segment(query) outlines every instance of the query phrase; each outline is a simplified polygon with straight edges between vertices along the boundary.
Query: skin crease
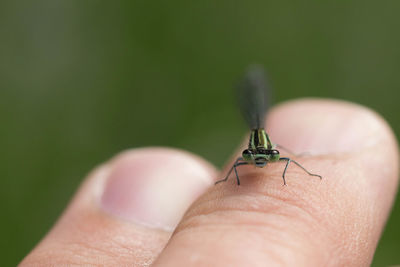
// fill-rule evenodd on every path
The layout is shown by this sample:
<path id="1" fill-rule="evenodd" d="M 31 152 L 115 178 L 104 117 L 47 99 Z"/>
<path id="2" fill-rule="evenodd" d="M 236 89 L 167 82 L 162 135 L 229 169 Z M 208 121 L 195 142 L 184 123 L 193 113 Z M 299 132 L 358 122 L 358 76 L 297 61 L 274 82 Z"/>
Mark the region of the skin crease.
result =
<path id="1" fill-rule="evenodd" d="M 397 191 L 398 169 L 398 155 L 396 139 L 388 126 L 378 115 L 363 107 L 340 101 L 313 99 L 304 99 L 285 103 L 273 109 L 269 115 L 266 129 L 271 129 L 269 133 L 272 141 L 299 152 L 308 151 L 310 155 L 299 157 L 281 153 L 296 160 L 310 171 L 324 176 L 321 182 L 318 177 L 309 176 L 293 164 L 289 167 L 286 178 L 288 186 L 283 186 L 282 175 L 284 163 L 272 163 L 263 168 L 251 166 L 239 166 L 241 186 L 237 186 L 233 175 L 227 182 L 203 187 L 201 196 L 191 204 L 173 233 L 122 220 L 103 211 L 96 201 L 101 194 L 111 167 L 129 154 L 142 152 L 126 152 L 92 173 L 57 224 L 41 242 L 24 260 L 19 266 L 77 265 L 140 266 L 202 266 L 369 266 Z M 197 157 L 187 153 L 182 156 L 188 160 L 199 162 L 199 168 L 207 169 L 204 175 L 208 179 L 218 180 L 224 175 L 245 147 L 247 139 L 220 174 L 215 175 L 212 167 Z M 154 149 L 153 153 L 164 153 L 165 158 L 182 152 L 172 150 Z M 301 114 L 312 114 L 301 120 Z M 178 166 L 174 171 L 179 175 Z"/>

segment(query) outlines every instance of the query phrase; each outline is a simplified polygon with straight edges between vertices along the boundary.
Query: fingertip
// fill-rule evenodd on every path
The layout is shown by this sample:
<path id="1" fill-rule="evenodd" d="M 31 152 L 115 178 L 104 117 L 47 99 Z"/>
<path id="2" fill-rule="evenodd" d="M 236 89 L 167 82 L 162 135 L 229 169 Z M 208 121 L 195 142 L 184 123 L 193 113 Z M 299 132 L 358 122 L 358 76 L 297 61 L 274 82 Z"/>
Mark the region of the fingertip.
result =
<path id="1" fill-rule="evenodd" d="M 108 161 L 108 165 L 118 164 L 118 162 L 125 161 L 135 160 L 141 157 L 148 157 L 146 165 L 150 165 L 153 167 L 157 166 L 157 159 L 151 160 L 152 157 L 160 157 L 158 164 L 160 166 L 167 162 L 164 159 L 173 164 L 181 164 L 180 169 L 189 168 L 187 169 L 195 168 L 199 171 L 206 177 L 215 175 L 217 171 L 214 165 L 209 162 L 203 158 L 199 156 L 188 151 L 176 148 L 168 147 L 144 147 L 142 148 L 129 149 L 119 153 L 113 157 Z"/>
<path id="2" fill-rule="evenodd" d="M 212 184 L 215 171 L 214 167 L 199 157 L 185 151 L 168 148 L 142 148 L 123 152 L 111 160 L 111 171 L 101 198 L 101 206 L 108 212 L 119 217 L 154 227 L 160 227 L 172 231 L 187 208 L 202 192 Z"/>
<path id="3" fill-rule="evenodd" d="M 318 99 L 302 99 L 283 103 L 270 111 L 265 130 L 270 134 L 272 142 L 282 145 L 297 153 L 312 152 L 312 156 L 300 157 L 292 156 L 305 168 L 299 168 L 293 163 L 287 173 L 287 187 L 281 184 L 284 166 L 278 163 L 269 163 L 263 168 L 242 167 L 238 171 L 241 181 L 241 186 L 237 186 L 233 175 L 227 183 L 209 190 L 191 206 L 166 247 L 155 262 L 155 266 L 167 266 L 203 264 L 228 265 L 287 265 L 322 266 L 327 265 L 360 266 L 369 265 L 394 199 L 398 177 L 398 157 L 397 144 L 392 131 L 386 122 L 373 111 L 362 106 L 343 101 Z M 322 176 L 322 180 L 307 176 L 305 169 Z M 231 164 L 226 167 L 232 169 Z"/>
<path id="4" fill-rule="evenodd" d="M 390 145 L 396 148 L 393 152 L 397 153 L 397 145 L 393 132 L 388 124 L 379 114 L 367 107 L 346 101 L 341 100 L 310 98 L 286 101 L 272 109 L 267 120 L 267 128 L 272 139 L 277 143 L 289 148 L 297 153 L 309 152 L 313 154 L 330 154 L 352 152 L 369 148 L 379 145 Z"/>
<path id="5" fill-rule="evenodd" d="M 165 245 L 173 230 L 188 206 L 204 191 L 212 184 L 215 170 L 213 166 L 201 158 L 190 153 L 179 150 L 166 148 L 142 148 L 129 150 L 121 153 L 93 170 L 84 181 L 70 204 L 54 227 L 32 252 L 23 261 L 20 266 L 43 265 L 78 265 L 137 266 L 146 266 L 150 264 Z"/>
<path id="6" fill-rule="evenodd" d="M 323 182 L 332 183 L 332 177 L 338 173 L 352 174 L 338 177 L 334 181 L 336 185 L 348 188 L 353 188 L 354 195 L 363 193 L 368 198 L 379 202 L 381 211 L 385 211 L 385 215 L 381 216 L 381 220 L 385 220 L 390 208 L 397 190 L 399 165 L 399 154 L 397 141 L 393 131 L 383 117 L 373 110 L 362 105 L 342 100 L 307 98 L 282 103 L 272 110 L 267 120 L 267 127 L 273 141 L 283 145 L 298 153 L 309 152 L 314 156 L 314 166 L 322 170 L 322 175 L 327 178 Z"/>

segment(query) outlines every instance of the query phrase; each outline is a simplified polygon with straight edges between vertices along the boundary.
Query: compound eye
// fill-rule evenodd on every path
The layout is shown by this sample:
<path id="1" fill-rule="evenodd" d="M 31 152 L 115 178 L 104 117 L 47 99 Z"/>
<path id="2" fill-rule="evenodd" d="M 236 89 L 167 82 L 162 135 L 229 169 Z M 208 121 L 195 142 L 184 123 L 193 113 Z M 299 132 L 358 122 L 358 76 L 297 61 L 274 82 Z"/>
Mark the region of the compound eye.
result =
<path id="1" fill-rule="evenodd" d="M 274 149 L 275 150 L 271 150 L 271 154 L 274 155 L 278 155 L 279 153 L 279 151 Z"/>
<path id="2" fill-rule="evenodd" d="M 243 151 L 242 154 L 242 155 L 245 160 L 252 160 L 254 156 L 254 154 L 252 150 L 247 149 Z"/>
<path id="3" fill-rule="evenodd" d="M 251 150 L 247 149 L 243 151 L 242 154 L 248 156 L 252 155 L 253 153 Z"/>

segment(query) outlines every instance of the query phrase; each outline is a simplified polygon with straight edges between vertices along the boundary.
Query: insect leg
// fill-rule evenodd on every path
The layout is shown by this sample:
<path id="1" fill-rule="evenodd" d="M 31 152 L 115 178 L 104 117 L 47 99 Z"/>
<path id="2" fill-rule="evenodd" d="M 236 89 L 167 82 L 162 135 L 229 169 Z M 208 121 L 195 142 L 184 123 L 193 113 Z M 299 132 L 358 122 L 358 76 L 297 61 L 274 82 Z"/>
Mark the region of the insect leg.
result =
<path id="1" fill-rule="evenodd" d="M 237 184 L 240 185 L 240 182 L 239 177 L 237 172 L 237 168 L 235 168 L 241 165 L 247 165 L 250 163 L 246 162 L 240 162 L 235 164 L 234 163 L 233 169 L 234 167 L 235 175 L 236 173 Z"/>
<path id="2" fill-rule="evenodd" d="M 310 155 L 310 153 L 309 152 L 305 152 L 298 154 L 283 146 L 279 144 L 275 144 L 275 148 L 283 150 L 287 152 L 292 155 L 300 157 Z"/>
<path id="3" fill-rule="evenodd" d="M 283 181 L 284 181 L 284 185 L 286 185 L 285 175 L 289 164 L 291 161 L 291 159 L 289 158 L 283 158 L 285 157 L 281 158 L 278 160 L 282 161 L 286 160 L 287 162 L 282 175 Z"/>
<path id="4" fill-rule="evenodd" d="M 247 162 L 240 162 L 238 161 L 243 161 L 243 159 L 244 158 L 241 157 L 237 158 L 235 162 L 224 179 L 216 181 L 215 184 L 219 184 L 218 183 L 227 181 L 227 180 L 229 177 L 232 171 L 235 170 L 236 176 L 238 183 L 239 184 L 240 184 L 236 168 L 238 166 L 248 164 Z"/>
<path id="5" fill-rule="evenodd" d="M 297 162 L 293 160 L 290 161 L 294 163 L 301 168 L 307 173 L 311 176 L 315 176 L 320 178 L 321 180 L 322 178 L 322 176 L 320 175 L 311 173 L 300 164 Z"/>
<path id="6" fill-rule="evenodd" d="M 282 176 L 284 181 L 284 185 L 286 185 L 285 176 L 289 163 L 292 162 L 302 169 L 308 174 L 311 176 L 316 176 L 322 179 L 322 176 L 320 175 L 311 173 L 300 164 L 294 160 L 292 160 L 289 158 L 283 157 L 278 160 L 283 161 L 287 161 L 284 171 Z"/>

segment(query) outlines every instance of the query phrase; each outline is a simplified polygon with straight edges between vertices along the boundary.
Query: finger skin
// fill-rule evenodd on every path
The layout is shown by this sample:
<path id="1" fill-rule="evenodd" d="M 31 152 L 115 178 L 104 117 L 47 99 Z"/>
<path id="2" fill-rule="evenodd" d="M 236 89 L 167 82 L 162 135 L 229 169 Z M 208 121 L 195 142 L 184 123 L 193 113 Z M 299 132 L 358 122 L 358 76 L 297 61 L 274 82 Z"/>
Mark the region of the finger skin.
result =
<path id="1" fill-rule="evenodd" d="M 19 266 L 149 266 L 157 256 L 169 239 L 171 232 L 163 228 L 150 227 L 129 219 L 130 215 L 123 217 L 117 216 L 103 209 L 101 201 L 106 187 L 108 186 L 113 173 L 118 173 L 122 168 L 131 172 L 132 179 L 138 179 L 135 169 L 139 168 L 142 181 L 133 184 L 142 184 L 152 178 L 147 175 L 155 173 L 146 169 L 154 169 L 154 164 L 150 159 L 161 160 L 156 173 L 162 175 L 166 170 L 170 174 L 160 177 L 168 180 L 171 174 L 176 177 L 174 181 L 178 188 L 187 191 L 189 195 L 193 193 L 193 199 L 210 185 L 205 182 L 208 178 L 211 185 L 211 180 L 214 175 L 213 167 L 198 157 L 186 152 L 173 149 L 157 148 L 134 149 L 120 154 L 110 161 L 94 170 L 87 178 L 66 210 L 54 227 L 27 257 L 21 262 Z M 131 200 L 131 191 L 138 193 L 141 188 L 127 188 L 127 190 L 115 193 L 127 194 L 123 198 Z M 196 170 L 197 177 L 187 176 L 193 169 Z M 182 163 L 192 166 L 188 171 L 181 167 Z M 138 208 L 138 203 L 121 203 L 125 206 L 133 204 Z M 137 166 L 139 158 L 141 166 Z"/>
<path id="2" fill-rule="evenodd" d="M 293 165 L 288 168 L 287 179 L 288 186 L 282 186 L 282 172 L 284 167 L 282 163 L 271 164 L 262 169 L 251 167 L 240 167 L 241 186 L 237 186 L 233 175 L 226 183 L 222 183 L 212 188 L 192 205 L 182 220 L 166 247 L 153 266 L 369 266 L 378 241 L 387 218 L 397 189 L 398 169 L 398 157 L 397 144 L 393 134 L 388 126 L 379 116 L 367 109 L 360 106 L 338 101 L 314 100 L 299 100 L 282 105 L 273 111 L 266 125 L 277 128 L 286 127 L 278 124 L 290 124 L 295 125 L 311 110 L 316 110 L 315 119 L 322 129 L 331 120 L 344 126 L 342 132 L 351 126 L 355 128 L 339 138 L 367 139 L 372 135 L 375 142 L 361 142 L 346 152 L 345 148 L 351 145 L 344 140 L 337 140 L 343 147 L 324 149 L 317 148 L 319 155 L 294 158 L 309 170 L 323 176 L 322 181 L 315 177 L 309 176 Z M 280 139 L 275 135 L 275 140 L 281 143 L 291 143 L 291 146 L 306 147 L 306 144 L 296 144 L 295 137 L 304 130 L 292 131 L 292 134 L 288 134 Z M 330 130 L 325 135 L 331 134 L 332 142 L 341 135 Z M 320 145 L 324 143 L 315 136 L 316 140 L 309 141 Z M 357 118 L 347 125 L 348 117 Z M 307 127 L 315 124 L 310 122 Z M 228 164 L 226 170 L 232 165 Z"/>

